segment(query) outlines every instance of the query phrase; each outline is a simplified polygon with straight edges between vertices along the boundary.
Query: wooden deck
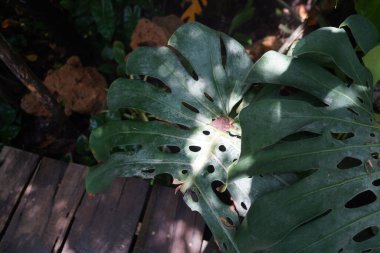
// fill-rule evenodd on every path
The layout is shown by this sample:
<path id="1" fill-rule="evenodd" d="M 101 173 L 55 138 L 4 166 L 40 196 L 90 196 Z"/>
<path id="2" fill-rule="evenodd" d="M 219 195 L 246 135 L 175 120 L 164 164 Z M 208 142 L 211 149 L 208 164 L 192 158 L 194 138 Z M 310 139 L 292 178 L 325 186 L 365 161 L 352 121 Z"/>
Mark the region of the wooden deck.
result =
<path id="1" fill-rule="evenodd" d="M 135 178 L 117 180 L 106 192 L 92 197 L 85 193 L 84 184 L 85 166 L 74 164 L 69 164 L 5 146 L 0 154 L 0 253 L 53 253 L 57 252 L 72 253 L 123 253 L 129 252 L 138 253 L 143 252 L 166 253 L 200 253 L 207 243 L 203 238 L 205 227 L 204 223 L 200 215 L 190 210 L 183 201 L 179 194 L 175 195 L 173 188 L 158 186 L 150 187 L 147 181 Z"/>

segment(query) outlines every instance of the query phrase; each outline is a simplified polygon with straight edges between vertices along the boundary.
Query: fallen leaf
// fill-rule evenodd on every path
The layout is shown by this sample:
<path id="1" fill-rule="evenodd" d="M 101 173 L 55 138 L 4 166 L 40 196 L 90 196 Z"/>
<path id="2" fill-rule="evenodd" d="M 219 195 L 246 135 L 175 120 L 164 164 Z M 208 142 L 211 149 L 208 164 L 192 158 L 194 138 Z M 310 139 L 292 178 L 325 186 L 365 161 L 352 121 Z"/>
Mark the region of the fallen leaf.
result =
<path id="1" fill-rule="evenodd" d="M 199 1 L 200 0 L 191 0 L 191 4 L 185 11 L 182 15 L 181 18 L 182 21 L 194 22 L 195 20 L 196 15 L 201 15 L 202 11 L 202 7 Z M 201 0 L 201 2 L 203 6 L 207 6 L 207 4 L 208 0 Z"/>
<path id="2" fill-rule="evenodd" d="M 282 44 L 280 40 L 277 36 L 273 35 L 268 35 L 262 39 L 255 42 L 250 46 L 249 45 L 246 49 L 247 51 L 250 55 L 253 60 L 257 60 L 258 59 L 266 52 L 270 50 L 278 50 L 281 46 Z"/>
<path id="3" fill-rule="evenodd" d="M 170 15 L 163 17 L 154 17 L 152 21 L 144 18 L 140 19 L 131 37 L 131 41 L 130 46 L 134 49 L 140 46 L 162 46 L 166 45 L 169 38 L 172 34 L 182 23 L 178 17 L 174 15 Z"/>
<path id="4" fill-rule="evenodd" d="M 85 114 L 94 114 L 106 108 L 106 90 L 107 84 L 105 79 L 94 67 L 83 67 L 80 60 L 76 55 L 68 59 L 65 65 L 56 70 L 49 71 L 43 83 L 56 98 L 58 102 L 63 104 L 65 108 L 64 112 L 66 115 L 70 115 L 74 112 Z M 45 108 L 39 101 L 35 92 L 33 92 L 24 96 L 21 101 L 21 107 L 28 113 L 38 116 L 47 117 L 51 116 Z"/>

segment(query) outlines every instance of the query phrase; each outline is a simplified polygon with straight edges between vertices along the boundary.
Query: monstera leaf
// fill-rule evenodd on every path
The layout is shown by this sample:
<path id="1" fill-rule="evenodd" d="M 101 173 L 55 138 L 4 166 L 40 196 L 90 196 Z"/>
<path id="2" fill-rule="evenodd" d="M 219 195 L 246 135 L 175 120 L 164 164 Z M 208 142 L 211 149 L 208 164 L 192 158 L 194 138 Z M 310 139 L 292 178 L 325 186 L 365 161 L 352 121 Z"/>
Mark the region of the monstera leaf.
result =
<path id="1" fill-rule="evenodd" d="M 374 30 L 373 25 L 361 17 L 355 16 L 345 22 L 341 28 L 322 28 L 312 33 L 296 44 L 289 57 L 275 52 L 266 53 L 255 65 L 252 74 L 257 82 L 264 83 L 273 90 L 243 110 L 240 115 L 242 131 L 242 153 L 238 164 L 229 170 L 230 178 L 263 173 L 295 172 L 304 179 L 281 190 L 267 194 L 254 202 L 236 235 L 238 246 L 251 252 L 378 252 L 380 248 L 380 236 L 379 232 L 380 216 L 380 172 L 379 154 L 380 148 L 380 135 L 379 126 L 374 119 L 372 104 L 373 83 L 369 71 L 361 64 L 351 43 L 347 33 L 351 32 L 361 50 L 366 52 L 376 44 L 377 38 L 361 36 L 357 29 Z M 284 87 L 290 91 L 286 95 L 283 91 Z"/>
<path id="2" fill-rule="evenodd" d="M 186 203 L 193 209 L 201 213 L 222 248 L 231 252 L 238 252 L 237 246 L 233 240 L 233 235 L 239 222 L 238 215 L 245 214 L 250 205 L 250 191 L 243 186 L 250 187 L 250 183 L 229 185 L 227 191 L 230 191 L 236 206 L 235 210 L 227 203 L 222 202 L 218 196 L 226 187 L 228 167 L 240 156 L 240 128 L 233 118 L 236 114 L 234 108 L 248 88 L 247 79 L 253 65 L 244 48 L 233 39 L 222 33 L 217 32 L 197 23 L 190 23 L 184 25 L 173 34 L 166 47 L 154 48 L 139 48 L 128 57 L 127 71 L 134 79 L 119 79 L 113 82 L 108 92 L 108 107 L 113 110 L 124 108 L 135 108 L 146 112 L 155 119 L 148 122 L 131 121 L 113 121 L 93 131 L 90 138 L 90 144 L 94 154 L 101 164 L 90 169 L 87 178 L 87 191 L 98 192 L 111 183 L 115 177 L 139 176 L 145 178 L 152 178 L 159 174 L 168 173 L 181 182 L 180 190 L 183 192 Z"/>

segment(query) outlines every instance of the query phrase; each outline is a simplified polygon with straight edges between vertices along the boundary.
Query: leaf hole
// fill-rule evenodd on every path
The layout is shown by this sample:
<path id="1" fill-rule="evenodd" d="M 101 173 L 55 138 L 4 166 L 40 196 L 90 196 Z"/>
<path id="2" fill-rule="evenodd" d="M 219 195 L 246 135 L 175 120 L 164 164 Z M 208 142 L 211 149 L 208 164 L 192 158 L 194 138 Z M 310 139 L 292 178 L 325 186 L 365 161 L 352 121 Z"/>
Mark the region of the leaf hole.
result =
<path id="1" fill-rule="evenodd" d="M 355 136 L 354 135 L 352 132 L 342 133 L 335 133 L 331 132 L 331 136 L 335 139 L 340 140 L 346 140 L 351 138 Z"/>
<path id="2" fill-rule="evenodd" d="M 191 111 L 195 113 L 199 113 L 199 110 L 194 107 L 191 105 L 185 102 L 182 102 L 182 105 Z"/>
<path id="3" fill-rule="evenodd" d="M 207 169 L 208 173 L 213 173 L 215 170 L 214 166 L 212 165 L 208 165 Z"/>
<path id="4" fill-rule="evenodd" d="M 190 128 L 184 125 L 180 124 L 175 124 L 181 129 L 186 130 L 190 130 Z"/>
<path id="5" fill-rule="evenodd" d="M 121 152 L 125 152 L 125 151 L 124 147 L 120 146 L 116 146 L 111 149 L 111 153 Z"/>
<path id="6" fill-rule="evenodd" d="M 225 152 L 226 151 L 226 147 L 224 145 L 220 145 L 218 149 L 222 152 Z"/>
<path id="7" fill-rule="evenodd" d="M 368 249 L 361 251 L 361 253 L 367 253 L 372 251 L 372 249 Z"/>
<path id="8" fill-rule="evenodd" d="M 205 135 L 210 135 L 210 132 L 208 131 L 203 131 L 202 133 Z"/>
<path id="9" fill-rule="evenodd" d="M 234 160 L 233 158 L 233 162 L 237 161 L 236 157 Z"/>
<path id="10" fill-rule="evenodd" d="M 211 185 L 213 190 L 216 195 L 224 204 L 229 205 L 229 206 L 233 204 L 232 200 L 231 195 L 227 189 L 226 189 L 222 192 L 221 193 L 221 189 L 224 189 L 225 185 L 220 181 L 213 181 Z"/>
<path id="11" fill-rule="evenodd" d="M 186 174 L 188 173 L 188 170 L 182 170 L 181 173 L 185 175 Z"/>
<path id="12" fill-rule="evenodd" d="M 248 209 L 245 203 L 243 202 L 241 202 L 241 207 L 245 210 L 247 210 Z"/>
<path id="13" fill-rule="evenodd" d="M 377 179 L 373 181 L 372 184 L 375 186 L 380 186 L 380 179 Z"/>
<path id="14" fill-rule="evenodd" d="M 345 25 L 346 26 L 342 26 L 342 27 L 345 31 L 349 39 L 351 46 L 355 49 L 357 47 L 357 43 L 350 28 L 349 27 Z"/>
<path id="15" fill-rule="evenodd" d="M 111 153 L 122 152 L 129 154 L 127 155 L 132 155 L 136 153 L 140 150 L 142 149 L 142 145 L 120 145 L 112 148 Z"/>
<path id="16" fill-rule="evenodd" d="M 371 226 L 362 230 L 355 235 L 352 239 L 356 242 L 362 242 L 370 239 L 375 236 L 379 232 L 379 228 L 376 226 Z"/>
<path id="17" fill-rule="evenodd" d="M 347 110 L 354 114 L 354 115 L 359 116 L 359 113 L 354 110 L 351 108 L 347 108 Z"/>
<path id="18" fill-rule="evenodd" d="M 343 252 L 343 248 L 340 248 L 338 251 L 338 253 L 339 253 Z"/>
<path id="19" fill-rule="evenodd" d="M 356 158 L 350 157 L 346 157 L 340 161 L 337 166 L 340 169 L 345 170 L 343 169 L 348 169 L 360 166 L 361 164 L 362 166 L 362 161 Z"/>
<path id="20" fill-rule="evenodd" d="M 229 131 L 228 132 L 229 136 L 234 137 L 241 138 L 241 136 L 237 134 L 234 134 Z"/>
<path id="21" fill-rule="evenodd" d="M 194 202 L 198 202 L 199 200 L 199 199 L 196 193 L 192 190 L 190 190 L 190 194 L 191 198 Z"/>
<path id="22" fill-rule="evenodd" d="M 225 251 L 226 250 L 228 249 L 226 243 L 223 242 L 222 245 Z"/>
<path id="23" fill-rule="evenodd" d="M 358 97 L 357 96 L 358 101 L 362 104 L 364 104 L 364 100 L 362 98 Z"/>
<path id="24" fill-rule="evenodd" d="M 345 204 L 345 207 L 348 208 L 352 209 L 353 208 L 358 208 L 363 206 L 368 205 L 376 201 L 377 197 L 371 190 L 367 190 L 358 194 L 355 196 Z"/>
<path id="25" fill-rule="evenodd" d="M 297 141 L 302 139 L 302 140 L 306 139 L 313 138 L 320 136 L 320 134 L 308 131 L 301 131 L 287 136 L 282 139 L 281 141 L 291 142 L 292 141 Z"/>
<path id="26" fill-rule="evenodd" d="M 204 95 L 209 101 L 214 102 L 214 100 L 210 95 L 205 92 L 204 91 Z"/>
<path id="27" fill-rule="evenodd" d="M 225 221 L 226 224 L 224 224 L 231 227 L 235 225 L 234 224 L 231 218 L 227 217 L 222 217 L 221 219 Z"/>
<path id="28" fill-rule="evenodd" d="M 379 153 L 377 152 L 373 152 L 372 154 L 371 152 L 371 157 L 375 159 L 379 159 Z"/>
<path id="29" fill-rule="evenodd" d="M 166 153 L 173 153 L 175 154 L 180 152 L 181 150 L 178 146 L 170 145 L 162 145 L 164 146 L 159 146 L 158 148 L 161 152 Z"/>
<path id="30" fill-rule="evenodd" d="M 199 146 L 189 146 L 189 150 L 193 152 L 199 152 L 201 149 L 201 147 Z"/>
<path id="31" fill-rule="evenodd" d="M 193 79 L 197 81 L 199 78 L 190 62 L 175 48 L 169 45 L 167 45 L 168 48 L 172 50 L 177 57 L 183 67 L 186 71 Z"/>
<path id="32" fill-rule="evenodd" d="M 155 172 L 155 169 L 145 169 L 141 171 L 144 173 L 149 173 L 150 174 Z"/>
<path id="33" fill-rule="evenodd" d="M 170 87 L 165 84 L 165 83 L 160 80 L 160 79 L 149 76 L 146 78 L 146 82 L 147 82 L 152 85 L 162 90 L 167 93 L 171 93 L 172 92 Z"/>
<path id="34" fill-rule="evenodd" d="M 375 134 L 373 133 L 370 134 L 371 137 L 375 137 Z"/>

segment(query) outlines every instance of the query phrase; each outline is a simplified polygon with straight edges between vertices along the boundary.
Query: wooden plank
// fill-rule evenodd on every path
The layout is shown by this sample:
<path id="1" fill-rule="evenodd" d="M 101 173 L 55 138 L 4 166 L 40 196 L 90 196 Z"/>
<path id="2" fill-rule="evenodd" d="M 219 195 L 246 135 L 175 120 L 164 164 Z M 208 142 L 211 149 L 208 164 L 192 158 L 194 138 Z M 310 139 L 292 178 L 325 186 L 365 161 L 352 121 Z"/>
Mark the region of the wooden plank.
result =
<path id="1" fill-rule="evenodd" d="M 77 207 L 84 193 L 84 184 L 83 179 L 85 170 L 83 166 L 73 165 L 69 166 L 65 163 L 46 158 L 43 158 L 36 173 L 27 188 L 23 196 L 12 220 L 3 238 L 0 243 L 0 252 L 15 253 L 25 252 L 32 253 L 43 253 L 58 252 L 60 249 Z"/>
<path id="2" fill-rule="evenodd" d="M 201 249 L 202 240 L 204 228 L 204 222 L 199 214 L 190 210 L 183 201 L 179 194 L 175 195 L 173 188 L 158 186 L 154 186 L 151 196 L 149 200 L 146 213 L 144 217 L 142 227 L 134 249 L 134 253 L 152 252 L 159 253 L 199 253 Z"/>
<path id="3" fill-rule="evenodd" d="M 131 178 L 127 179 L 117 179 L 105 193 L 99 194 L 92 197 L 86 195 L 78 210 L 76 217 L 62 252 L 67 253 L 124 253 L 129 251 L 144 204 L 149 187 L 148 182 L 137 178 Z"/>
<path id="4" fill-rule="evenodd" d="M 9 147 L 4 147 L 1 152 L 0 157 L 0 184 L 1 188 L 0 195 L 0 234 L 3 235 L 11 215 L 15 210 L 17 204 L 28 182 L 35 171 L 39 156 L 23 151 Z"/>

